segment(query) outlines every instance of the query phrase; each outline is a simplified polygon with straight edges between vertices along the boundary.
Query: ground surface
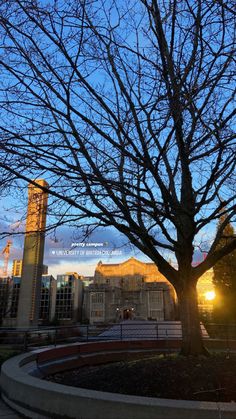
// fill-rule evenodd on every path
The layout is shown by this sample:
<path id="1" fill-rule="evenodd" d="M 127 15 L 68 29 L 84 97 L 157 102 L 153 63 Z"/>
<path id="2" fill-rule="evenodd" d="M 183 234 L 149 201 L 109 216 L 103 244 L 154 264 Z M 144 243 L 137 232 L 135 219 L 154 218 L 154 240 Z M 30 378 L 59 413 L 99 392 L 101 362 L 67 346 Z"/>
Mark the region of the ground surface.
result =
<path id="1" fill-rule="evenodd" d="M 1 399 L 1 393 L 0 395 L 0 419 L 15 419 L 22 418 L 22 416 L 17 413 L 13 410 L 8 407 Z M 19 351 L 11 349 L 1 348 L 0 349 L 0 369 L 3 362 L 12 357 L 19 354 Z"/>
<path id="2" fill-rule="evenodd" d="M 208 358 L 203 357 L 199 358 L 187 358 L 176 355 L 162 356 L 164 355 L 157 355 L 137 360 L 130 360 L 98 366 L 83 367 L 75 370 L 62 373 L 58 373 L 53 376 L 47 377 L 48 380 L 71 386 L 80 387 L 102 391 L 144 396 L 190 400 L 213 401 L 218 401 L 227 402 L 236 401 L 236 355 L 225 355 L 213 355 Z"/>
<path id="3" fill-rule="evenodd" d="M 11 409 L 0 399 L 0 419 L 18 419 L 23 417 Z"/>

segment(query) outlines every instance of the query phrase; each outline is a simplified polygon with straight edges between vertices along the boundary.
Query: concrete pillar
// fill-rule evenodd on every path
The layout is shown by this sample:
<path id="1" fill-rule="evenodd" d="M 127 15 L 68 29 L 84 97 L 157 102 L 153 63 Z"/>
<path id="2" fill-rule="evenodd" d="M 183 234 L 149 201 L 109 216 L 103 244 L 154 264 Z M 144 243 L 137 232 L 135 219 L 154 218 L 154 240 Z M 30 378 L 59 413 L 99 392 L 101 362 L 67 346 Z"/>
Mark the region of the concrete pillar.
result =
<path id="1" fill-rule="evenodd" d="M 45 235 L 46 220 L 47 200 L 48 194 L 38 187 L 31 184 L 29 184 L 28 191 L 28 206 L 23 257 L 22 274 L 17 319 L 17 327 L 24 327 L 37 326 L 39 313 L 40 304 L 41 282 L 43 266 L 43 262 Z M 46 181 L 42 179 L 38 179 L 34 181 L 39 185 L 48 188 L 48 185 Z"/>

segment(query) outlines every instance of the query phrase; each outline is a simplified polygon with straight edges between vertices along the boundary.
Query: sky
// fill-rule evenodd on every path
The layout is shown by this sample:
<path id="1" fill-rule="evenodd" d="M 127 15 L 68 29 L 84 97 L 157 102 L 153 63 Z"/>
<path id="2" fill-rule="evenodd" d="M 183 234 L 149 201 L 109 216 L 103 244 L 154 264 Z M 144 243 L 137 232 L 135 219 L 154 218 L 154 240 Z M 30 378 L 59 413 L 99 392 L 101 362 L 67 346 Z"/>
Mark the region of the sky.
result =
<path id="1" fill-rule="evenodd" d="M 77 237 L 77 232 L 75 228 L 64 227 L 58 229 L 55 238 L 53 233 L 49 233 L 46 238 L 44 263 L 49 265 L 49 272 L 55 275 L 67 271 L 77 271 L 82 274 L 87 275 L 92 275 L 99 260 L 107 263 L 125 261 L 129 256 L 134 256 L 142 260 L 147 260 L 147 258 L 135 249 L 128 246 L 124 246 L 124 238 L 113 229 L 101 230 L 91 236 L 85 250 L 81 246 L 81 240 Z M 25 185 L 25 190 L 19 191 L 15 190 L 13 196 L 9 196 L 3 197 L 0 203 L 2 208 L 0 219 L 0 231 L 8 231 L 17 233 L 12 237 L 13 243 L 11 253 L 10 266 L 13 258 L 22 258 L 23 250 L 23 233 L 18 235 L 18 231 L 24 231 L 24 220 L 27 203 L 27 185 Z M 211 228 L 208 228 L 207 235 L 205 231 L 201 238 L 204 242 L 203 245 L 205 251 L 209 233 L 210 236 Z M 28 112 L 23 107 L 22 112 L 23 121 L 28 120 Z M 196 251 L 195 259 L 199 262 L 203 254 L 200 251 Z M 4 248 L 7 238 L 3 236 L 0 245 L 0 249 Z M 99 70 L 95 77 L 91 72 L 91 80 L 97 81 L 97 77 L 101 74 Z M 78 246 L 73 246 L 74 251 L 73 255 L 67 254 L 72 248 L 72 244 L 77 242 Z M 132 42 L 132 29 L 128 33 Z M 101 243 L 96 247 L 91 245 L 91 243 Z M 6 113 L 6 123 L 9 124 L 8 116 Z M 75 99 L 78 107 L 78 98 L 76 94 Z M 199 104 L 203 100 L 201 96 L 199 100 Z M 116 254 L 111 254 L 112 251 L 116 251 Z M 213 226 L 211 231 L 215 230 L 215 226 Z M 89 255 L 89 249 L 93 250 Z M 37 42 L 42 39 L 38 37 Z M 3 264 L 3 257 L 0 263 Z M 38 87 L 35 87 L 37 93 Z M 98 116 L 100 121 L 100 112 Z M 77 43 L 73 44 L 77 47 Z M 59 108 L 63 105 L 59 104 Z M 74 120 L 77 121 L 77 116 Z M 49 52 L 51 47 L 49 45 Z"/>
<path id="2" fill-rule="evenodd" d="M 104 263 L 119 263 L 123 262 L 129 258 L 134 257 L 144 262 L 151 261 L 137 249 L 127 244 L 122 236 L 113 228 L 107 228 L 104 230 L 96 231 L 89 239 L 84 242 L 76 238 L 76 232 L 71 227 L 65 226 L 57 229 L 56 234 L 49 233 L 45 236 L 45 241 L 44 264 L 48 265 L 49 273 L 56 278 L 58 274 L 63 274 L 67 272 L 76 272 L 84 276 L 93 276 L 97 264 L 100 260 Z M 6 242 L 10 237 L 12 244 L 8 272 L 11 274 L 13 259 L 21 259 L 23 255 L 24 238 L 24 234 L 10 236 L 0 240 L 1 249 L 5 246 Z M 212 276 L 209 278 L 206 274 L 203 278 L 199 280 L 198 288 L 198 292 L 204 294 L 208 291 L 212 291 L 213 288 L 211 280 Z M 1 220 L 0 225 L 1 231 L 7 229 L 11 230 L 17 222 L 8 225 Z M 3 255 L 0 261 L 0 276 L 3 265 Z M 20 214 L 16 211 L 15 218 Z M 199 262 L 202 257 L 199 253 Z"/>
<path id="3" fill-rule="evenodd" d="M 118 232 L 113 227 L 107 228 L 101 228 L 97 230 L 84 242 L 79 234 L 79 229 L 65 225 L 47 233 L 45 239 L 44 264 L 48 265 L 49 269 L 49 273 L 55 277 L 66 272 L 77 272 L 82 275 L 87 276 L 93 276 L 97 264 L 100 260 L 104 263 L 118 263 L 123 262 L 132 256 L 144 262 L 150 262 L 150 259 L 136 248 L 128 243 L 127 239 Z M 27 186 L 25 183 L 23 188 L 12 190 L 11 194 L 1 198 L 0 203 L 1 210 L 0 223 L 0 233 L 5 232 L 10 234 L 0 234 L 0 276 L 4 261 L 3 256 L 1 252 L 9 239 L 12 240 L 8 269 L 9 275 L 12 270 L 12 263 L 14 259 L 22 259 L 23 255 L 25 222 L 27 205 Z M 198 264 L 203 258 L 202 252 L 196 252 L 195 260 Z M 47 225 L 50 225 L 50 215 L 47 218 Z M 165 255 L 168 260 L 171 256 Z"/>
<path id="4" fill-rule="evenodd" d="M 76 271 L 81 274 L 86 275 L 93 275 L 97 263 L 101 260 L 105 263 L 109 263 L 121 262 L 132 256 L 134 256 L 141 260 L 149 260 L 143 254 L 136 249 L 124 245 L 126 241 L 118 232 L 111 228 L 105 230 L 100 230 L 93 234 L 85 244 L 84 249 L 81 244 L 81 240 L 77 235 L 76 228 L 62 227 L 64 228 L 58 228 L 56 234 L 50 233 L 46 236 L 44 263 L 49 266 L 49 272 L 54 275 L 68 271 Z M 25 214 L 27 205 L 27 185 L 25 184 L 25 190 L 17 190 L 13 191 L 13 195 L 3 197 L 0 203 L 2 209 L 0 217 L 0 231 L 15 233 L 11 238 L 13 242 L 11 250 L 10 267 L 13 259 L 18 259 L 22 258 L 24 237 L 23 235 Z M 92 71 L 89 79 L 92 85 L 96 85 L 100 75 L 102 85 L 104 77 L 103 72 L 99 70 L 95 77 Z M 127 43 L 135 44 L 136 40 L 134 36 L 133 27 L 124 35 Z M 23 106 L 21 110 L 23 119 L 19 121 L 23 125 L 25 130 L 24 122 L 28 120 L 28 113 Z M 7 239 L 4 235 L 0 242 L 0 249 L 4 249 Z M 195 256 L 196 260 L 200 261 L 202 254 L 197 251 Z M 53 44 L 49 44 L 48 51 L 52 53 L 54 47 Z M 78 95 L 73 98 L 78 107 Z M 39 43 L 45 38 L 38 38 L 36 41 Z M 60 62 L 60 53 L 57 50 L 58 58 L 58 62 Z M 6 113 L 6 123 L 9 124 L 8 116 Z M 77 42 L 72 43 L 77 50 Z M 27 68 L 27 64 L 22 65 L 22 69 Z M 36 81 L 35 89 L 37 93 L 38 86 Z M 75 83 L 75 93 L 77 88 L 77 80 Z M 3 258 L 1 258 L 0 265 L 3 265 Z M 124 28 L 127 22 L 124 18 Z M 141 37 L 141 43 L 146 41 Z M 14 124 L 20 118 L 14 119 Z M 77 243 L 77 246 L 72 246 L 73 243 Z M 115 19 L 116 13 L 111 17 Z M 98 111 L 98 117 L 100 121 L 100 114 Z M 116 8 L 112 8 L 113 14 Z M 73 255 L 69 254 L 73 249 Z M 64 105 L 58 104 L 59 108 Z M 121 21 L 121 31 L 123 26 Z M 72 55 L 72 50 L 70 47 L 70 52 Z M 61 62 L 65 63 L 61 57 Z M 38 65 L 42 61 L 37 61 Z M 78 118 L 74 116 L 76 122 Z"/>
<path id="5" fill-rule="evenodd" d="M 75 241 L 71 239 L 70 232 L 64 230 L 58 232 L 58 238 L 56 242 L 49 236 L 46 236 L 45 241 L 44 262 L 49 268 L 49 273 L 56 277 L 57 274 L 62 274 L 66 272 L 77 272 L 82 275 L 91 276 L 94 274 L 95 267 L 100 260 L 104 263 L 117 263 L 122 262 L 132 256 L 134 256 L 141 260 L 147 260 L 147 258 L 139 252 L 134 249 L 133 250 L 128 246 L 122 246 L 119 235 L 114 232 L 109 232 L 106 236 L 106 241 L 104 244 L 104 234 L 97 234 L 95 238 L 91 238 L 85 242 Z M 8 272 L 11 273 L 12 267 L 12 263 L 14 259 L 22 259 L 23 255 L 23 249 L 24 238 L 23 235 L 15 237 L 13 236 L 0 240 L 1 252 L 9 238 L 12 242 L 9 261 Z M 0 266 L 0 273 L 4 262 L 3 254 L 1 255 Z"/>
<path id="6" fill-rule="evenodd" d="M 79 229 L 65 225 L 51 231 L 47 232 L 45 238 L 44 264 L 49 266 L 49 273 L 55 277 L 66 272 L 77 272 L 82 275 L 87 276 L 93 276 L 96 266 L 100 260 L 104 263 L 118 263 L 123 262 L 129 258 L 134 257 L 145 262 L 151 261 L 150 259 L 132 245 L 129 244 L 126 238 L 112 227 L 108 228 L 98 229 L 84 242 L 80 235 Z M 27 185 L 25 182 L 20 189 L 17 185 L 12 189 L 10 194 L 0 197 L 0 276 L 4 262 L 4 258 L 1 253 L 9 239 L 12 241 L 8 269 L 10 275 L 12 271 L 12 264 L 14 259 L 22 259 L 23 255 L 25 223 L 27 208 Z M 53 222 L 48 214 L 47 219 L 47 227 Z"/>
<path id="7" fill-rule="evenodd" d="M 44 262 L 49 268 L 49 273 L 55 277 L 66 272 L 77 272 L 82 275 L 87 276 L 93 276 L 97 264 L 100 260 L 104 263 L 119 263 L 123 262 L 129 258 L 134 257 L 144 262 L 150 262 L 149 258 L 132 245 L 130 245 L 124 237 L 112 227 L 95 231 L 90 238 L 84 241 L 78 236 L 76 229 L 68 226 L 58 227 L 57 231 L 47 233 L 45 239 Z M 0 231 L 5 231 L 14 232 L 11 235 L 0 238 L 0 252 L 5 247 L 7 240 L 11 239 L 12 243 L 10 255 L 8 272 L 11 273 L 12 267 L 12 263 L 14 259 L 22 259 L 23 255 L 24 239 L 24 222 L 20 222 L 21 234 L 18 233 L 19 221 L 19 213 L 18 210 L 13 218 L 13 222 L 9 224 L 6 221 L 0 220 Z M 0 255 L 0 274 L 4 262 L 3 255 Z M 202 260 L 202 254 L 199 252 L 197 261 Z"/>
<path id="8" fill-rule="evenodd" d="M 127 243 L 127 239 L 113 228 L 109 228 L 96 230 L 87 240 L 83 241 L 75 227 L 62 226 L 53 231 L 47 233 L 45 239 L 44 264 L 48 265 L 50 274 L 54 276 L 68 272 L 77 272 L 83 276 L 93 276 L 97 264 L 100 260 L 104 263 L 120 263 L 133 256 L 143 261 L 148 261 L 150 260 L 137 249 Z M 2 198 L 0 202 L 1 209 L 0 226 L 0 233 L 5 232 L 10 234 L 4 234 L 0 236 L 0 274 L 3 267 L 4 258 L 1 253 L 9 238 L 12 242 L 8 268 L 9 275 L 11 273 L 13 260 L 23 258 L 25 218 L 27 205 L 27 187 L 26 191 L 22 190 L 20 196 L 20 200 L 18 193 Z M 50 225 L 50 218 L 46 224 Z"/>

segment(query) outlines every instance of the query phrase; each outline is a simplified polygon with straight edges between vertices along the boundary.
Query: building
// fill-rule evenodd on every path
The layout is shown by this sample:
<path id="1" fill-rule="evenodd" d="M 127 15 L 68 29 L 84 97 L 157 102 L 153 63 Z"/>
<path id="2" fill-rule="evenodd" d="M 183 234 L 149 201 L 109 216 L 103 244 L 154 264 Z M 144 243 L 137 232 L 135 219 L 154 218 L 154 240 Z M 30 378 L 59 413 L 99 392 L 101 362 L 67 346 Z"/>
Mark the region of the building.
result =
<path id="1" fill-rule="evenodd" d="M 42 275 L 40 286 L 39 309 L 39 314 L 38 325 L 47 325 L 51 323 L 66 324 L 81 321 L 83 290 L 83 283 L 80 276 L 74 272 L 56 276 L 57 280 L 51 275 Z M 20 276 L 16 276 L 0 281 L 0 315 L 3 320 L 3 325 L 9 327 L 16 327 L 17 323 L 17 317 L 21 285 L 22 281 Z"/>
<path id="2" fill-rule="evenodd" d="M 53 320 L 54 318 L 55 313 L 53 311 L 53 285 L 55 282 L 55 278 L 51 275 L 44 274 L 42 275 L 41 288 L 41 297 L 40 302 L 39 319 L 39 323 L 43 324 L 47 324 Z"/>
<path id="3" fill-rule="evenodd" d="M 42 179 L 35 180 L 38 186 L 29 183 L 28 192 L 28 204 L 25 236 L 23 257 L 21 283 L 18 306 L 17 323 L 17 327 L 24 327 L 37 326 L 38 324 L 40 305 L 40 294 L 42 273 L 44 249 L 46 218 L 47 202 L 48 194 L 42 188 L 48 188 L 48 185 L 46 181 Z"/>
<path id="4" fill-rule="evenodd" d="M 39 324 L 47 324 L 51 323 L 66 324 L 81 321 L 96 323 L 118 322 L 127 319 L 149 319 L 162 321 L 176 319 L 176 295 L 172 286 L 160 273 L 154 263 L 144 263 L 132 258 L 120 264 L 104 264 L 100 262 L 96 268 L 94 277 L 83 277 L 74 272 L 68 272 L 62 275 L 58 275 L 56 280 L 50 275 L 42 275 L 42 279 L 40 284 L 41 294 L 39 301 Z M 21 281 L 21 276 L 0 278 L 0 317 L 4 326 L 10 326 L 15 327 L 18 309 Z M 209 270 L 200 278 L 198 287 L 200 315 L 202 319 L 211 320 L 212 302 L 206 299 L 206 294 L 213 289 L 212 280 L 213 270 Z"/>
<path id="5" fill-rule="evenodd" d="M 41 288 L 40 306 L 39 317 L 39 324 L 49 324 L 56 314 L 52 312 L 53 306 L 53 296 L 52 294 L 54 278 L 52 275 L 42 275 Z M 3 322 L 4 326 L 15 327 L 16 325 L 18 308 L 20 291 L 21 283 L 21 276 L 14 276 L 11 278 L 9 278 L 7 298 L 7 307 L 5 311 L 5 317 Z M 0 295 L 0 302 L 1 300 L 1 293 Z"/>
<path id="6" fill-rule="evenodd" d="M 213 319 L 213 309 L 215 294 L 213 280 L 214 272 L 212 267 L 211 269 L 205 272 L 199 280 L 197 285 L 198 297 L 198 303 L 200 316 L 202 320 L 208 321 L 212 321 Z"/>
<path id="7" fill-rule="evenodd" d="M 17 312 L 18 308 L 19 298 L 20 289 L 21 281 L 21 277 L 19 276 L 13 276 L 11 281 L 9 297 L 8 306 L 8 314 L 6 317 L 11 319 L 11 325 L 16 325 Z"/>
<path id="8" fill-rule="evenodd" d="M 48 266 L 43 264 L 42 270 L 42 274 L 44 275 L 48 275 Z"/>
<path id="9" fill-rule="evenodd" d="M 23 262 L 22 259 L 18 260 L 14 259 L 16 260 L 13 260 L 12 272 L 12 276 L 20 276 L 21 278 L 22 272 L 22 266 Z M 43 275 L 47 275 L 48 273 L 48 267 L 47 265 L 43 265 L 42 269 L 42 273 Z"/>
<path id="10" fill-rule="evenodd" d="M 8 302 L 10 286 L 10 277 L 0 277 L 0 325 L 2 325 L 3 320 L 7 313 L 8 306 Z"/>
<path id="11" fill-rule="evenodd" d="M 16 260 L 13 260 L 12 273 L 13 278 L 15 276 L 21 276 L 22 274 L 22 259 L 18 260 L 14 259 Z"/>
<path id="12" fill-rule="evenodd" d="M 94 276 L 81 276 L 81 279 L 83 283 L 84 287 L 86 287 L 94 283 Z"/>
<path id="13" fill-rule="evenodd" d="M 76 322 L 81 320 L 82 309 L 83 287 L 83 283 L 81 277 L 77 273 L 73 272 L 69 272 L 63 275 L 57 275 L 57 281 L 56 281 L 53 293 L 55 296 L 54 300 L 55 304 L 55 308 L 53 310 L 55 314 L 54 319 L 61 323 Z"/>
<path id="14" fill-rule="evenodd" d="M 115 322 L 127 319 L 135 319 L 166 320 L 174 320 L 176 316 L 176 295 L 173 287 L 159 271 L 154 263 L 145 263 L 133 258 L 131 258 L 124 262 L 117 264 L 104 264 L 100 261 L 96 268 L 94 278 L 94 283 L 85 288 L 84 293 L 83 318 L 91 323 L 100 323 Z"/>

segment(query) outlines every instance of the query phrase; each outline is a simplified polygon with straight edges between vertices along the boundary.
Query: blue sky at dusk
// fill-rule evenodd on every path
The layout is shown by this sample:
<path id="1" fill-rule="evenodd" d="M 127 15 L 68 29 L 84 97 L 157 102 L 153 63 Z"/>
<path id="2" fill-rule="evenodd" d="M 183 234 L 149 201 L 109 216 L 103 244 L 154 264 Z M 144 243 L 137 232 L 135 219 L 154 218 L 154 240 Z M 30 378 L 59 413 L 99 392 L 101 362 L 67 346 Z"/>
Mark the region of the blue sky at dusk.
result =
<path id="1" fill-rule="evenodd" d="M 44 263 L 49 266 L 49 273 L 55 275 L 69 271 L 74 271 L 84 275 L 93 275 L 96 265 L 101 259 L 103 263 L 117 263 L 122 262 L 132 256 L 144 261 L 150 260 L 137 249 L 133 245 L 129 245 L 128 240 L 113 228 L 101 228 L 92 233 L 90 237 L 84 241 L 79 230 L 74 226 L 72 227 L 64 225 L 47 233 L 45 241 Z M 0 241 L 1 250 L 6 245 L 6 241 L 10 238 L 13 242 L 9 262 L 9 274 L 11 271 L 13 259 L 21 259 L 23 255 L 24 235 L 25 222 L 27 203 L 27 184 L 22 187 L 19 191 L 15 188 L 11 196 L 2 197 L 1 202 L 2 212 L 1 210 L 0 227 L 1 232 L 10 233 L 1 236 Z M 202 238 L 204 245 L 208 242 L 210 236 L 215 230 L 215 225 L 210 228 L 208 226 L 209 234 Z M 195 255 L 195 262 L 200 262 L 203 257 L 203 249 L 198 249 Z M 50 225 L 51 220 L 49 215 L 46 225 Z M 0 262 L 0 269 L 3 265 L 3 255 Z M 167 253 L 165 258 L 169 259 Z"/>
<path id="2" fill-rule="evenodd" d="M 44 258 L 44 263 L 49 266 L 49 272 L 55 276 L 60 273 L 68 271 L 74 271 L 84 275 L 93 275 L 97 263 L 101 260 L 105 263 L 112 263 L 121 262 L 132 256 L 144 261 L 149 259 L 139 251 L 139 250 L 128 244 L 127 239 L 113 228 L 105 228 L 97 230 L 87 239 L 84 241 L 76 227 L 62 226 L 54 230 L 50 231 L 46 234 Z M 9 273 L 11 272 L 13 259 L 21 259 L 23 255 L 24 237 L 25 222 L 27 203 L 27 185 L 19 190 L 14 189 L 11 196 L 2 197 L 0 203 L 2 209 L 0 220 L 0 230 L 2 234 L 0 238 L 0 249 L 4 248 L 8 239 L 12 239 L 12 244 L 9 262 Z M 3 266 L 3 255 L 0 261 L 0 270 Z M 48 227 L 51 221 L 49 216 L 47 220 Z M 66 254 L 73 250 L 74 254 Z"/>
<path id="3" fill-rule="evenodd" d="M 131 255 L 143 260 L 149 260 L 141 252 L 127 244 L 127 239 L 111 227 L 97 230 L 85 240 L 85 250 L 82 245 L 83 241 L 81 228 L 88 218 L 92 226 L 95 222 L 101 203 L 107 212 L 117 211 L 117 206 L 112 200 L 109 188 L 104 194 L 104 188 L 95 171 L 91 170 L 93 166 L 82 150 L 87 149 L 92 157 L 92 162 L 96 161 L 101 169 L 102 179 L 108 179 L 114 187 L 113 191 L 119 196 L 119 189 L 117 179 L 120 179 L 116 159 L 120 159 L 120 153 L 119 148 L 113 146 L 113 134 L 119 145 L 120 137 L 115 133 L 120 131 L 120 124 L 128 131 L 128 136 L 122 133 L 122 137 L 129 153 L 134 153 L 143 143 L 138 140 L 151 134 L 148 144 L 150 160 L 158 162 L 160 154 L 156 146 L 157 142 L 163 147 L 172 129 L 172 123 L 166 123 L 169 117 L 165 115 L 166 99 L 166 86 L 158 81 L 159 87 L 153 96 L 155 83 L 149 88 L 150 80 L 156 80 L 156 59 L 160 56 L 154 52 L 154 66 L 145 59 L 140 61 L 140 54 L 136 55 L 131 52 L 137 41 L 147 53 L 151 47 L 153 40 L 146 37 L 144 31 L 149 21 L 148 16 L 143 15 L 143 6 L 136 2 L 132 2 L 128 5 L 131 13 L 129 23 L 133 21 L 133 27 L 127 24 L 126 18 L 119 20 L 118 8 L 111 7 L 111 23 L 115 26 L 117 19 L 119 23 L 113 33 L 125 48 L 121 48 L 120 53 L 124 63 L 132 63 L 132 71 L 122 71 L 117 54 L 117 67 L 125 84 L 135 86 L 130 90 L 137 93 L 129 94 L 136 108 L 140 108 L 136 95 L 139 90 L 141 80 L 142 92 L 141 109 L 146 109 L 146 103 L 151 104 L 155 97 L 157 105 L 152 107 L 151 119 L 153 126 L 150 134 L 146 126 L 146 111 L 138 112 L 141 124 L 133 124 L 130 116 L 129 101 L 126 103 L 125 97 L 118 87 L 119 83 L 115 83 L 113 88 L 114 79 L 111 70 L 107 71 L 107 67 L 96 63 L 100 61 L 100 51 L 101 45 L 97 38 L 92 38 L 95 45 L 99 45 L 97 57 L 94 49 L 90 50 L 90 42 L 84 42 L 84 49 L 76 64 L 82 76 L 78 76 L 73 67 L 68 66 L 68 60 L 57 42 L 52 42 L 51 36 L 47 37 L 47 31 L 41 31 L 40 26 L 35 30 L 34 23 L 30 24 L 21 23 L 26 35 L 16 32 L 16 36 L 27 51 L 33 51 L 31 58 L 36 65 L 32 66 L 25 58 L 24 53 L 21 60 L 17 57 L 17 70 L 24 75 L 22 87 L 19 89 L 20 95 L 14 90 L 15 78 L 6 67 L 2 76 L 2 88 L 1 92 L 3 103 L 7 100 L 7 106 L 3 107 L 2 118 L 3 128 L 21 134 L 13 140 L 14 146 L 8 163 L 11 168 L 17 168 L 19 178 L 23 174 L 29 178 L 43 178 L 47 180 L 56 198 L 49 198 L 49 209 L 47 227 L 56 222 L 60 217 L 66 221 L 71 218 L 71 225 L 65 225 L 48 232 L 46 238 L 44 263 L 49 265 L 49 272 L 55 274 L 67 271 L 77 271 L 85 275 L 92 275 L 98 261 L 111 262 L 125 261 Z M 0 249 L 4 248 L 9 234 L 13 242 L 10 262 L 15 258 L 22 258 L 24 238 L 24 224 L 26 216 L 27 202 L 27 184 L 20 180 L 18 185 L 13 185 L 10 194 L 0 195 L 1 214 L 0 219 Z M 215 155 L 212 151 L 211 157 L 203 158 L 200 162 L 194 157 L 191 164 L 194 188 L 198 193 L 198 204 L 203 199 L 208 177 L 214 165 Z M 204 222 L 201 232 L 196 238 L 194 259 L 194 263 L 200 262 L 208 248 L 216 229 L 216 221 L 205 227 Z M 168 235 L 175 240 L 176 236 L 175 226 L 168 217 L 164 227 L 168 233 L 164 238 L 163 230 L 157 227 L 158 223 L 154 215 L 153 220 L 153 228 L 147 231 L 164 244 L 161 254 L 167 259 L 174 261 L 174 257 L 165 248 Z M 159 190 L 159 185 L 151 171 L 145 175 L 144 197 L 156 202 L 158 210 L 159 201 L 162 202 L 162 195 Z M 77 54 L 78 44 L 80 34 L 75 25 L 69 24 L 65 26 L 62 38 L 66 43 L 70 39 L 68 51 L 71 57 Z M 123 174 L 129 184 L 138 186 L 141 163 L 134 167 L 134 172 L 129 158 L 125 158 L 124 163 L 120 160 Z M 210 120 L 210 131 L 215 129 L 215 123 L 208 118 L 218 117 L 214 112 L 213 102 L 204 114 L 203 128 L 196 131 L 196 135 L 192 137 L 193 144 L 200 144 L 199 140 Z M 176 29 L 176 42 L 183 42 L 184 48 L 180 55 L 187 62 L 191 54 L 192 36 L 184 37 L 182 32 Z M 219 204 L 218 191 L 214 199 L 200 206 L 195 218 L 204 219 L 213 212 L 214 205 Z M 171 167 L 178 167 L 178 151 L 174 140 L 172 147 L 167 147 L 166 157 Z M 114 122 L 110 123 L 110 113 L 102 116 L 100 105 L 102 101 L 97 101 L 97 96 L 92 94 L 94 88 L 102 98 L 104 109 L 111 108 L 115 115 L 119 115 L 119 125 Z M 208 58 L 215 55 L 213 51 L 221 41 L 221 31 L 215 31 L 215 40 L 211 46 L 208 56 L 203 55 L 202 67 L 208 68 Z M 194 93 L 194 104 L 200 109 L 205 101 L 205 97 L 208 93 L 208 85 L 203 83 L 203 88 L 199 90 L 199 94 Z M 11 43 L 11 38 L 6 37 L 4 46 L 7 50 L 3 60 L 11 64 L 16 58 Z M 191 120 L 186 103 L 186 111 L 183 117 L 185 134 L 187 139 Z M 79 165 L 74 160 L 74 156 L 68 151 L 64 137 L 61 133 L 62 128 L 79 161 Z M 172 180 L 175 184 L 177 198 L 180 194 L 180 178 L 177 170 Z M 221 193 L 220 200 L 229 198 L 232 188 L 226 185 L 225 189 L 221 187 Z M 155 170 L 160 170 L 164 179 L 168 177 L 168 171 L 163 164 L 156 163 Z M 104 8 L 106 1 L 98 11 L 99 21 L 106 21 L 107 12 Z M 64 86 L 69 86 L 70 98 L 69 102 L 70 118 L 67 118 L 68 108 L 68 100 L 64 98 Z M 83 179 L 85 174 L 97 205 L 87 192 L 87 184 Z M 224 105 L 225 98 L 224 94 L 218 96 L 218 102 L 214 99 L 219 108 Z M 3 95 L 5 89 L 12 102 L 14 112 L 8 110 L 8 98 Z M 47 18 L 45 13 L 45 24 L 51 34 L 51 20 Z M 45 59 L 34 51 L 35 45 L 42 49 Z M 8 17 L 13 26 L 17 20 L 12 12 Z M 65 6 L 60 0 L 57 4 L 63 16 Z M 184 11 L 182 21 L 183 27 L 188 26 L 188 21 Z M 131 194 L 127 201 L 136 207 L 136 202 Z M 208 11 L 204 19 L 211 19 L 211 7 Z M 71 129 L 71 120 L 76 128 L 77 137 Z M 137 69 L 140 76 L 135 83 L 134 73 Z M 42 73 L 46 81 L 45 89 L 42 89 Z M 59 194 L 64 198 L 64 203 L 56 201 Z M 85 214 L 76 204 L 90 210 Z M 163 19 L 168 19 L 165 8 L 163 8 Z M 140 35 L 136 39 L 136 30 L 140 25 Z M 167 24 L 167 41 L 172 34 L 169 30 Z M 55 111 L 45 111 L 55 107 L 57 116 L 55 122 Z M 101 29 L 101 34 L 106 38 L 106 30 Z M 117 222 L 126 222 L 126 215 Z M 88 54 L 89 60 L 84 62 L 84 55 Z M 189 85 L 191 88 L 191 79 L 196 76 L 191 73 Z M 30 92 L 25 94 L 25 82 Z M 210 147 L 210 142 L 204 142 L 204 147 Z M 45 0 L 40 0 L 41 6 L 46 5 Z M 198 84 L 201 80 L 196 80 L 193 92 Z M 200 46 L 200 51 L 208 51 L 207 44 L 204 50 Z M 86 118 L 89 114 L 91 119 L 89 125 Z M 14 152 L 18 157 L 17 150 L 21 150 L 19 157 L 15 158 Z M 206 33 L 206 40 L 212 39 L 210 35 Z M 135 217 L 135 211 L 130 211 L 131 217 Z M 74 248 L 74 254 L 65 254 Z M 176 48 L 176 61 L 180 50 Z M 141 125 L 143 130 L 141 138 L 139 133 Z M 31 41 L 32 28 L 34 28 L 34 36 Z M 100 218 L 101 222 L 110 223 L 108 216 L 108 222 Z M 68 11 L 73 3 L 68 2 Z M 212 29 L 217 28 L 217 24 L 213 23 Z M 129 135 L 132 140 L 126 144 Z M 54 104 L 45 108 L 45 100 L 48 105 Z M 49 55 L 50 69 L 47 65 Z M 96 130 L 96 126 L 100 126 L 100 131 Z M 27 149 L 29 139 L 31 146 Z M 127 56 L 127 45 L 130 51 Z M 56 93 L 54 87 L 59 86 Z M 97 247 L 89 245 L 97 243 Z M 0 265 L 4 265 L 2 257 Z M 94 36 L 88 31 L 89 37 Z M 57 83 L 62 77 L 62 83 Z M 229 80 L 227 88 L 231 87 Z M 38 98 L 39 92 L 43 98 Z M 185 103 L 185 93 L 182 98 Z M 82 148 L 77 146 L 82 142 Z M 58 158 L 63 156 L 63 162 Z M 214 191 L 214 186 L 208 195 Z M 81 216 L 81 222 L 76 220 Z M 60 116 L 64 111 L 65 117 Z M 149 227 L 149 220 L 147 216 L 147 223 Z M 79 246 L 72 246 L 75 242 Z M 89 82 L 90 89 L 86 88 Z M 30 93 L 33 88 L 34 95 Z M 154 135 L 151 132 L 160 133 Z M 231 112 L 230 107 L 227 112 Z M 146 205 L 144 200 L 142 205 Z M 54 71 L 49 70 L 53 67 Z M 228 36 L 226 31 L 226 40 Z"/>

